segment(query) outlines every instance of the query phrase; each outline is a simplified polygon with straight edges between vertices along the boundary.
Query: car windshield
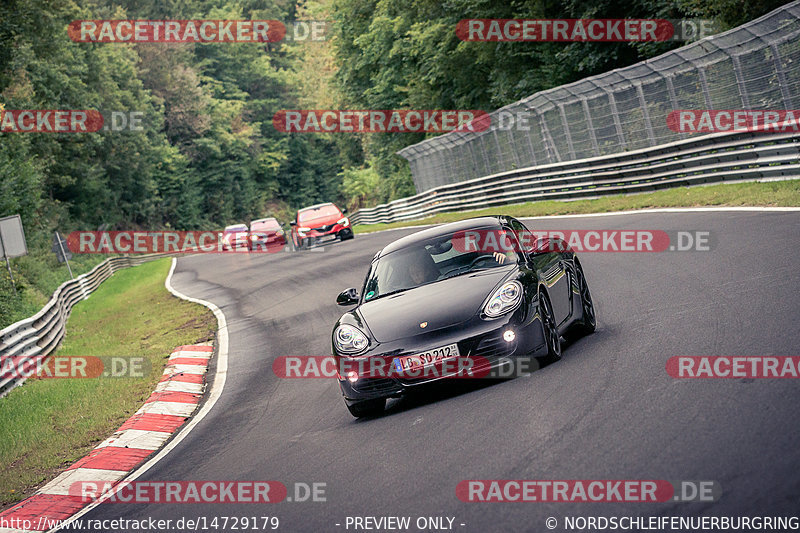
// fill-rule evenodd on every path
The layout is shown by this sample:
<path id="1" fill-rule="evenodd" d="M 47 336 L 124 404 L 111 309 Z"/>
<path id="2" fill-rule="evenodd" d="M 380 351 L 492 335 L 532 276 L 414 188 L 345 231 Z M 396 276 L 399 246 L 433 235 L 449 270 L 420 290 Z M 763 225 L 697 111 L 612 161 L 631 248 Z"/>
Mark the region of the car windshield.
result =
<path id="1" fill-rule="evenodd" d="M 339 209 L 334 205 L 327 205 L 299 212 L 299 221 L 307 221 L 325 217 L 336 216 L 340 215 Z"/>
<path id="2" fill-rule="evenodd" d="M 518 262 L 518 256 L 511 246 L 504 252 L 476 250 L 464 245 L 462 232 L 417 243 L 390 253 L 378 259 L 372 266 L 364 288 L 364 300 L 369 301 L 384 296 L 453 277 L 477 271 L 507 266 Z"/>
<path id="3" fill-rule="evenodd" d="M 251 223 L 251 230 L 279 229 L 280 227 L 279 223 L 274 219 L 271 220 L 261 221 Z"/>

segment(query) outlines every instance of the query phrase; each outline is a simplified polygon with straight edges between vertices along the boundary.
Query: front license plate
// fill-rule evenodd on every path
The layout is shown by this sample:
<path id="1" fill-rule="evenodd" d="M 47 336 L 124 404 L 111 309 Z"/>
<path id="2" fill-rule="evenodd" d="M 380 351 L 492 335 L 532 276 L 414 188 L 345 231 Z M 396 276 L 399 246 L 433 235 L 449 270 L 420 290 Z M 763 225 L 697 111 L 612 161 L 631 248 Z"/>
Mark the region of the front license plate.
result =
<path id="1" fill-rule="evenodd" d="M 422 368 L 432 365 L 440 361 L 457 357 L 460 355 L 457 343 L 448 345 L 423 352 L 407 356 L 399 357 L 394 360 L 395 369 L 400 372 Z"/>

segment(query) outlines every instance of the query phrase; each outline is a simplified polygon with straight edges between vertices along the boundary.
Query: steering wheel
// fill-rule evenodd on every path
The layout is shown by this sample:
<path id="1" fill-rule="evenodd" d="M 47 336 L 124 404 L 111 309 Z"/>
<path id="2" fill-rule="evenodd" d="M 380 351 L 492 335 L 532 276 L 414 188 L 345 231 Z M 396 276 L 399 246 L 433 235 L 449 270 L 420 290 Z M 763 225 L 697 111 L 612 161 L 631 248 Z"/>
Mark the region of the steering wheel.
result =
<path id="1" fill-rule="evenodd" d="M 488 256 L 484 255 L 476 258 L 470 263 L 468 268 L 471 269 L 477 264 L 483 261 L 491 261 L 496 264 L 497 264 L 497 262 L 494 257 L 495 256 Z"/>

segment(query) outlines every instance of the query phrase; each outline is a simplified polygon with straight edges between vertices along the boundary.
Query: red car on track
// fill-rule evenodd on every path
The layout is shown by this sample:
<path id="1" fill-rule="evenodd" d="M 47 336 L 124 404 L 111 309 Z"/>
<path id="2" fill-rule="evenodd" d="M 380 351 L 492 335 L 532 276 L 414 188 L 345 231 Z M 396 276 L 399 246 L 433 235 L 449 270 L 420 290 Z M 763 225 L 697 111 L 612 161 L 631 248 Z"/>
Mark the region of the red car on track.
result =
<path id="1" fill-rule="evenodd" d="M 222 234 L 222 247 L 223 251 L 229 251 L 242 252 L 249 251 L 249 231 L 246 224 L 233 224 L 225 227 Z"/>
<path id="2" fill-rule="evenodd" d="M 250 225 L 249 239 L 250 243 L 250 250 L 256 252 L 276 252 L 282 250 L 286 244 L 285 232 L 281 227 L 279 222 L 274 217 L 270 217 L 252 221 Z"/>
<path id="3" fill-rule="evenodd" d="M 334 203 L 324 203 L 300 209 L 297 213 L 294 220 L 290 222 L 293 243 L 296 249 L 304 249 L 321 242 L 326 242 L 338 239 L 342 241 L 352 239 L 354 235 L 349 220 L 345 215 L 346 210 L 340 210 Z"/>

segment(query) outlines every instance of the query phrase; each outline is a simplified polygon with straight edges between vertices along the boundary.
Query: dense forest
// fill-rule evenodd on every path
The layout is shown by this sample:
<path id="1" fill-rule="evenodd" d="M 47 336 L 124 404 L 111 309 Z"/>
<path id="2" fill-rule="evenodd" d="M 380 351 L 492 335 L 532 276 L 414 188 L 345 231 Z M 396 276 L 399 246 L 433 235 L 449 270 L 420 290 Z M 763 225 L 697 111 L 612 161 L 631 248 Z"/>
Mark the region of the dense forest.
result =
<path id="1" fill-rule="evenodd" d="M 21 213 L 32 256 L 14 261 L 22 288 L 41 287 L 41 294 L 30 305 L 38 305 L 52 287 L 38 282 L 57 266 L 49 250 L 52 231 L 83 229 L 208 229 L 272 214 L 285 221 L 293 209 L 321 201 L 335 201 L 354 209 L 414 193 L 407 164 L 394 152 L 423 138 L 422 134 L 289 134 L 275 131 L 271 117 L 280 109 L 391 109 L 402 108 L 491 110 L 530 94 L 658 55 L 680 43 L 487 43 L 459 41 L 454 26 L 463 18 L 707 18 L 727 29 L 768 12 L 783 3 L 776 0 L 405 0 L 58 0 L 4 0 L 0 5 L 0 104 L 6 109 L 96 109 L 105 112 L 139 112 L 143 118 L 143 131 L 80 133 L 0 133 L 0 216 Z M 66 30 L 69 22 L 86 19 L 267 19 L 283 21 L 289 28 L 295 20 L 329 20 L 324 41 L 283 40 L 279 42 L 223 44 L 113 44 L 72 42 Z M 5 267 L 0 275 L 0 327 L 27 310 L 13 305 Z"/>

